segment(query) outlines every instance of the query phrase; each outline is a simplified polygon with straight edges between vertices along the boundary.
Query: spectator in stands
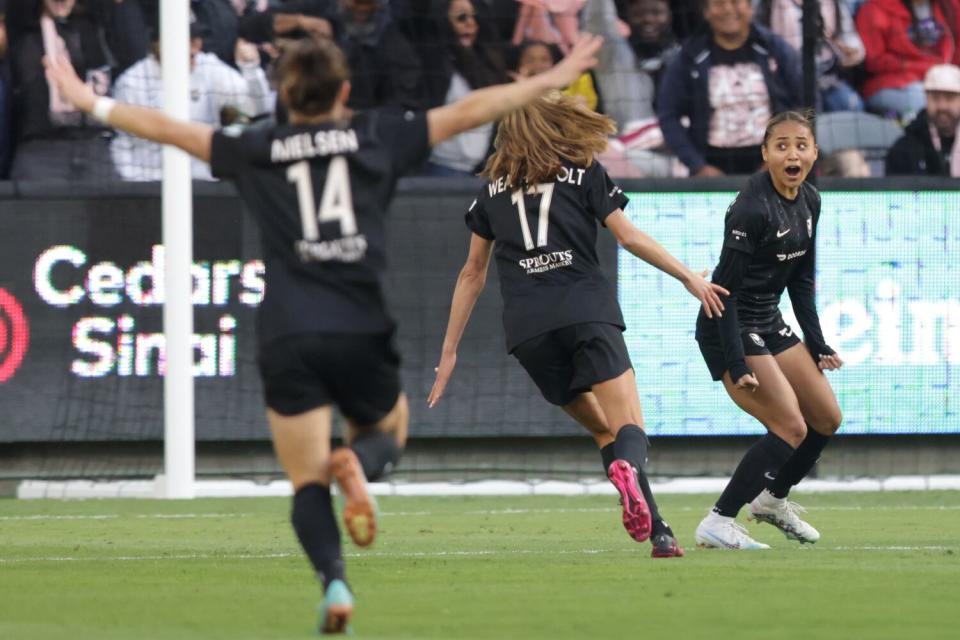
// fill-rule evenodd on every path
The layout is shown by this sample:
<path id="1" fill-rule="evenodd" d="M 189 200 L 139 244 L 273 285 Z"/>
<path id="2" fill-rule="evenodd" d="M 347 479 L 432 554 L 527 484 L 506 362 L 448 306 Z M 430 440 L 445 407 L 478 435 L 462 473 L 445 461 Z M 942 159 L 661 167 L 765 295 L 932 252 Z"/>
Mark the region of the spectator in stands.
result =
<path id="1" fill-rule="evenodd" d="M 858 93 L 846 80 L 845 73 L 862 62 L 865 55 L 864 47 L 850 13 L 843 0 L 820 0 L 820 31 L 817 52 L 817 79 L 822 112 L 845 111 L 864 111 L 863 101 Z M 800 52 L 803 46 L 802 20 L 803 16 L 803 0 L 760 0 L 756 3 L 757 9 L 756 21 L 768 27 Z"/>
<path id="2" fill-rule="evenodd" d="M 338 3 L 302 0 L 288 3 L 262 13 L 244 16 L 240 22 L 240 35 L 257 43 L 263 43 L 284 35 L 326 37 L 331 33 L 346 55 L 351 74 L 351 90 L 348 106 L 353 109 L 364 109 L 393 105 L 409 109 L 422 108 L 424 101 L 421 62 L 416 50 L 393 20 L 386 0 L 343 0 Z"/>
<path id="3" fill-rule="evenodd" d="M 864 178 L 871 177 L 871 169 L 862 152 L 856 149 L 845 149 L 822 155 L 817 160 L 818 174 L 823 177 Z"/>
<path id="4" fill-rule="evenodd" d="M 203 40 L 203 52 L 216 54 L 224 62 L 229 65 L 235 65 L 234 55 L 238 37 L 239 17 L 232 0 L 190 0 L 191 10 L 196 20 L 206 25 L 206 34 Z"/>
<path id="5" fill-rule="evenodd" d="M 663 136 L 658 125 L 654 105 L 656 85 L 666 60 L 679 51 L 672 33 L 669 5 L 661 0 L 630 0 L 623 9 L 630 32 L 626 38 L 622 32 L 614 0 L 591 0 L 584 8 L 582 18 L 584 30 L 604 36 L 604 43 L 594 72 L 605 111 L 616 122 L 620 136 L 610 147 L 602 160 L 612 174 L 618 177 L 667 176 L 674 174 L 674 158 L 662 152 Z"/>
<path id="6" fill-rule="evenodd" d="M 435 11 L 432 21 L 437 39 L 422 39 L 417 42 L 423 64 L 427 107 L 453 103 L 472 90 L 508 81 L 503 53 L 498 44 L 484 37 L 473 3 L 469 0 L 444 0 Z M 479 170 L 490 149 L 493 125 L 487 124 L 459 135 L 435 146 L 424 172 L 426 175 L 447 176 L 472 176 Z"/>
<path id="7" fill-rule="evenodd" d="M 242 40 L 235 45 L 235 60 L 240 72 L 220 60 L 215 54 L 202 52 L 203 38 L 209 33 L 204 24 L 196 20 L 191 26 L 190 58 L 191 62 L 190 85 L 191 95 L 190 120 L 217 127 L 239 117 L 251 118 L 271 111 L 275 100 L 264 72 L 260 65 L 260 56 L 255 46 Z M 114 86 L 114 97 L 125 103 L 154 108 L 162 108 L 161 52 L 159 46 L 159 29 L 154 28 L 152 38 L 151 53 L 120 76 Z M 123 180 L 140 181 L 156 181 L 162 179 L 162 146 L 121 132 L 112 142 L 111 151 L 114 163 Z M 208 164 L 193 160 L 191 173 L 195 179 L 213 180 Z"/>
<path id="8" fill-rule="evenodd" d="M 11 80 L 8 43 L 6 25 L 6 0 L 0 0 L 0 179 L 7 179 L 9 172 L 9 167 L 13 149 L 13 142 L 11 124 L 12 85 Z"/>
<path id="9" fill-rule="evenodd" d="M 635 54 L 638 68 L 649 75 L 654 81 L 655 85 L 659 83 L 660 77 L 667 61 L 679 50 L 679 44 L 674 33 L 669 1 L 663 0 L 630 0 L 627 6 L 627 23 L 630 28 L 629 40 Z"/>
<path id="10" fill-rule="evenodd" d="M 517 63 L 512 75 L 518 79 L 528 77 L 542 73 L 553 67 L 560 59 L 559 52 L 556 48 L 544 42 L 538 41 L 528 41 L 521 44 L 517 52 Z M 599 98 L 591 74 L 587 71 L 572 85 L 562 92 L 578 99 L 582 105 L 593 111 L 597 111 L 599 104 Z"/>
<path id="11" fill-rule="evenodd" d="M 423 106 L 423 87 L 421 63 L 415 49 L 391 18 L 387 0 L 342 0 L 342 9 L 338 16 L 343 26 L 343 36 L 339 42 L 347 57 L 351 72 L 351 96 L 349 104 L 351 108 L 361 109 L 387 105 L 394 105 L 408 109 L 417 109 Z"/>
<path id="12" fill-rule="evenodd" d="M 578 15 L 586 0 L 517 0 L 522 6 L 517 19 L 512 39 L 512 45 L 518 46 L 525 41 L 536 40 L 557 46 L 562 53 L 566 53 L 575 42 L 579 33 Z"/>
<path id="13" fill-rule="evenodd" d="M 704 0 L 671 0 L 672 22 L 674 31 L 679 39 L 683 40 L 703 32 L 706 28 L 703 12 L 703 8 Z"/>
<path id="14" fill-rule="evenodd" d="M 42 63 L 43 56 L 55 53 L 67 55 L 78 74 L 102 96 L 109 92 L 111 79 L 111 53 L 107 48 L 102 26 L 88 9 L 74 0 L 44 0 L 31 3 L 19 3 L 18 30 L 11 50 L 14 118 L 16 122 L 17 144 L 10 177 L 19 180 L 39 179 L 62 180 L 108 180 L 116 176 L 109 153 L 109 130 L 65 101 L 57 89 L 48 85 Z"/>
<path id="15" fill-rule="evenodd" d="M 157 9 L 156 3 L 160 0 L 100 0 L 99 6 L 103 12 L 103 22 L 107 45 L 112 53 L 115 61 L 113 70 L 114 78 L 143 58 L 149 50 L 148 16 L 153 16 Z"/>
<path id="16" fill-rule="evenodd" d="M 753 173 L 762 163 L 760 148 L 767 120 L 775 113 L 797 107 L 801 102 L 801 76 L 799 56 L 788 43 L 765 28 L 752 22 L 753 13 L 750 0 L 706 0 L 704 14 L 709 27 L 706 32 L 685 40 L 679 53 L 668 63 L 657 99 L 657 116 L 667 144 L 690 170 L 691 175 L 703 176 Z M 684 117 L 690 119 L 688 128 L 681 122 Z"/>
<path id="17" fill-rule="evenodd" d="M 883 115 L 894 115 L 901 119 L 910 119 L 925 106 L 925 96 L 922 81 L 927 70 L 934 65 L 944 63 L 960 64 L 960 8 L 955 0 L 868 0 L 858 11 L 856 22 L 865 46 L 865 68 L 867 77 L 862 88 L 868 110 Z"/>
<path id="18" fill-rule="evenodd" d="M 956 144 L 957 129 L 960 124 L 960 67 L 950 64 L 932 66 L 925 75 L 924 84 L 927 105 L 906 128 L 903 136 L 894 143 L 887 152 L 885 163 L 885 175 L 915 175 L 960 176 L 960 145 Z"/>

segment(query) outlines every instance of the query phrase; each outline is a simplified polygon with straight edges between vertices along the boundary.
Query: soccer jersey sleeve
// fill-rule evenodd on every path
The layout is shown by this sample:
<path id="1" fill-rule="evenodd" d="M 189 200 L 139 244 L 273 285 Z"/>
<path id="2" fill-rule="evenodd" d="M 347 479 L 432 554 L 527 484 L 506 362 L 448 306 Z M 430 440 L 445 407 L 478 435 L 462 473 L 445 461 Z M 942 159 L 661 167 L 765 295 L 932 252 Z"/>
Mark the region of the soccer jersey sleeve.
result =
<path id="1" fill-rule="evenodd" d="M 832 355 L 836 352 L 826 344 L 823 334 L 815 301 L 815 236 L 811 242 L 811 247 L 798 266 L 787 286 L 792 306 L 806 343 L 815 360 L 818 360 L 821 355 Z"/>
<path id="2" fill-rule="evenodd" d="M 586 192 L 588 208 L 601 224 L 612 213 L 618 209 L 622 209 L 627 206 L 629 199 L 620 187 L 614 183 L 602 165 L 595 161 L 588 171 L 588 183 Z"/>
<path id="3" fill-rule="evenodd" d="M 242 134 L 232 128 L 226 128 L 214 132 L 212 137 L 211 146 L 210 169 L 213 176 L 220 179 L 227 179 L 236 177 L 242 170 L 247 156 Z"/>
<path id="4" fill-rule="evenodd" d="M 738 296 L 749 264 L 750 258 L 746 253 L 725 248 L 721 252 L 719 263 L 714 271 L 712 281 L 730 291 L 729 296 L 720 296 L 726 311 L 721 315 L 715 316 L 713 320 L 717 326 L 727 368 L 734 383 L 741 377 L 752 372 L 746 364 L 744 350 L 742 345 L 737 307 Z"/>
<path id="5" fill-rule="evenodd" d="M 394 170 L 397 175 L 404 175 L 418 169 L 429 158 L 430 150 L 426 113 L 422 111 L 404 111 L 392 110 L 379 111 L 378 132 L 381 139 L 389 150 L 392 156 Z"/>
<path id="6" fill-rule="evenodd" d="M 763 209 L 755 199 L 748 196 L 739 195 L 728 210 L 725 219 L 725 224 L 723 248 L 750 254 L 754 253 L 758 247 L 765 224 Z"/>
<path id="7" fill-rule="evenodd" d="M 475 234 L 488 240 L 494 240 L 495 238 L 489 219 L 483 205 L 482 197 L 478 196 L 471 204 L 465 216 L 466 226 Z"/>

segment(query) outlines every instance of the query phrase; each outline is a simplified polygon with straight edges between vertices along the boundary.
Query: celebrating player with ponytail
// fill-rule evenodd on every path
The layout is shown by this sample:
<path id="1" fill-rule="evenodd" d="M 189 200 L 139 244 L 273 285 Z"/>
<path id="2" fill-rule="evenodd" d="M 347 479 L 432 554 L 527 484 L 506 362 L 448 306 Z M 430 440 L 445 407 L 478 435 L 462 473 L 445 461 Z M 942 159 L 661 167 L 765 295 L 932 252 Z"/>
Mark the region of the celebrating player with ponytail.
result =
<path id="1" fill-rule="evenodd" d="M 457 348 L 476 301 L 484 285 L 491 254 L 495 254 L 504 306 L 503 317 L 508 352 L 516 357 L 549 402 L 560 407 L 591 432 L 600 449 L 605 470 L 622 497 L 624 527 L 637 542 L 651 538 L 654 558 L 683 556 L 670 528 L 660 516 L 645 473 L 648 448 L 635 376 L 622 334 L 625 326 L 613 287 L 601 272 L 596 247 L 598 223 L 609 228 L 623 248 L 682 282 L 710 317 L 723 310 L 717 294 L 727 292 L 692 272 L 652 239 L 630 223 L 623 210 L 629 200 L 593 156 L 607 145 L 607 136 L 616 129 L 611 120 L 579 105 L 574 99 L 554 93 L 504 117 L 495 140 L 495 150 L 482 173 L 489 181 L 466 213 L 466 224 L 472 233 L 469 254 L 456 285 L 440 362 L 429 402 L 432 407 L 442 396 L 455 365 Z"/>

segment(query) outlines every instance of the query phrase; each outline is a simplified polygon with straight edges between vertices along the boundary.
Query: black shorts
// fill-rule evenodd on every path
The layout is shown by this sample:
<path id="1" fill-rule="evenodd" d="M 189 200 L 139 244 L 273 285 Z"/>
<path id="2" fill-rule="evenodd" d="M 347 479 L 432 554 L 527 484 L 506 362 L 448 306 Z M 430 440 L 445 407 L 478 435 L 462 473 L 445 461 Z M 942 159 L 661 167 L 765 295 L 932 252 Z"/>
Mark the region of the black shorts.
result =
<path id="1" fill-rule="evenodd" d="M 400 359 L 393 345 L 393 334 L 372 335 L 360 334 L 306 333 L 279 338 L 260 347 L 258 361 L 267 406 L 284 416 L 296 415 L 321 406 L 335 404 L 345 417 L 361 425 L 371 425 L 380 421 L 395 405 L 401 390 L 399 371 Z"/>
<path id="2" fill-rule="evenodd" d="M 541 334 L 518 345 L 512 352 L 540 390 L 545 399 L 552 404 L 562 406 L 571 402 L 580 394 L 590 390 L 592 385 L 617 377 L 632 367 L 621 329 L 613 324 L 593 322 L 572 325 Z"/>
<path id="3" fill-rule="evenodd" d="M 745 356 L 763 355 L 776 355 L 788 349 L 801 342 L 790 326 L 782 322 L 779 328 L 773 331 L 764 333 L 746 332 L 741 334 L 741 338 Z M 702 354 L 712 377 L 716 381 L 721 380 L 727 369 L 723 348 L 718 334 L 712 334 L 698 337 L 698 343 Z"/>

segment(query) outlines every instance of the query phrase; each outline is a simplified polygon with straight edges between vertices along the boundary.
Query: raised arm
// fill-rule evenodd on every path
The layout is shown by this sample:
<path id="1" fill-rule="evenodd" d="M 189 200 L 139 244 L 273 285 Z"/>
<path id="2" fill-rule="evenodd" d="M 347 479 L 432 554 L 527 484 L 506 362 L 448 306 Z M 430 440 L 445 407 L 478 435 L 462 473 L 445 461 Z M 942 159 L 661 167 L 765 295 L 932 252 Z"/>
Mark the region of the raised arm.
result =
<path id="1" fill-rule="evenodd" d="M 44 62 L 48 82 L 56 84 L 62 95 L 79 109 L 100 119 L 110 126 L 135 136 L 159 143 L 173 145 L 205 162 L 209 162 L 213 128 L 205 124 L 180 121 L 171 118 L 159 110 L 116 102 L 108 98 L 98 97 L 90 86 L 82 82 L 67 59 L 59 57 L 55 59 L 45 58 Z"/>
<path id="2" fill-rule="evenodd" d="M 728 295 L 727 290 L 720 286 L 706 281 L 702 274 L 695 273 L 678 260 L 651 237 L 633 225 L 621 209 L 617 209 L 603 221 L 614 235 L 621 246 L 632 254 L 680 281 L 690 293 L 700 301 L 708 318 L 722 315 L 724 308 L 719 295 Z"/>
<path id="3" fill-rule="evenodd" d="M 597 64 L 596 56 L 603 42 L 602 38 L 584 33 L 563 61 L 544 73 L 512 83 L 492 86 L 474 91 L 457 102 L 428 110 L 427 117 L 430 144 L 435 145 L 458 134 L 496 120 L 516 109 L 524 106 L 552 90 L 564 88 L 573 82 L 585 71 Z"/>
<path id="4" fill-rule="evenodd" d="M 456 361 L 458 346 L 476 302 L 484 288 L 492 250 L 494 242 L 472 233 L 468 257 L 458 277 L 453 296 L 448 324 L 443 344 L 440 363 L 436 369 L 436 378 L 428 399 L 428 406 L 432 408 L 439 401 L 452 374 Z"/>

